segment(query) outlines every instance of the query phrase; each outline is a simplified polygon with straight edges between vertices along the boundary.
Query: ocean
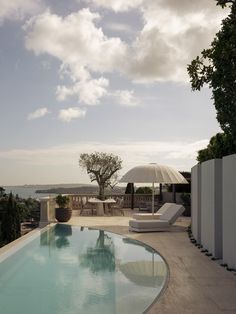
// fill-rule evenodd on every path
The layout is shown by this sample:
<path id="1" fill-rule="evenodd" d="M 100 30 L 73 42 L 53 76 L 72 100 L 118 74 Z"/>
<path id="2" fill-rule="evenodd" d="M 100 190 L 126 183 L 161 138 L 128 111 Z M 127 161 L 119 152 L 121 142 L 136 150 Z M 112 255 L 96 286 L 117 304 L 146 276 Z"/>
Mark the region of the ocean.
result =
<path id="1" fill-rule="evenodd" d="M 3 186 L 7 194 L 8 193 L 12 192 L 15 196 L 17 193 L 19 197 L 24 198 L 28 198 L 30 197 L 35 199 L 39 199 L 46 196 L 54 196 L 57 194 L 47 193 L 36 193 L 36 190 L 43 190 L 60 187 L 74 187 L 83 186 L 83 184 L 57 184 L 53 185 L 33 185 L 13 186 Z"/>

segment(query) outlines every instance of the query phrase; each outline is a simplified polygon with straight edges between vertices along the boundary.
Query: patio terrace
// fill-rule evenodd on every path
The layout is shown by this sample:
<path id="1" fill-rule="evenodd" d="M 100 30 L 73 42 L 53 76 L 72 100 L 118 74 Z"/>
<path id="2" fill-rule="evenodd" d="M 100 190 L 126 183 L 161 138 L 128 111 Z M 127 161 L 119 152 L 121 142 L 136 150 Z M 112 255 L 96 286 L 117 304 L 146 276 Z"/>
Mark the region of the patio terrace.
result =
<path id="1" fill-rule="evenodd" d="M 236 313 L 236 276 L 232 273 L 228 272 L 216 262 L 211 260 L 197 249 L 189 240 L 186 230 L 190 222 L 189 218 L 183 217 L 179 218 L 176 224 L 171 228 L 170 232 L 142 233 L 140 234 L 129 232 L 128 225 L 132 212 L 127 210 L 124 217 L 122 216 L 100 217 L 96 216 L 92 217 L 86 216 L 74 216 L 67 224 L 92 227 L 124 235 L 141 241 L 155 248 L 166 260 L 170 269 L 170 279 L 166 290 L 162 296 L 154 304 L 148 312 L 150 314 L 158 313 L 165 314 L 187 314 L 194 313 L 192 314 L 213 313 L 211 314 L 225 313 L 229 314 Z"/>

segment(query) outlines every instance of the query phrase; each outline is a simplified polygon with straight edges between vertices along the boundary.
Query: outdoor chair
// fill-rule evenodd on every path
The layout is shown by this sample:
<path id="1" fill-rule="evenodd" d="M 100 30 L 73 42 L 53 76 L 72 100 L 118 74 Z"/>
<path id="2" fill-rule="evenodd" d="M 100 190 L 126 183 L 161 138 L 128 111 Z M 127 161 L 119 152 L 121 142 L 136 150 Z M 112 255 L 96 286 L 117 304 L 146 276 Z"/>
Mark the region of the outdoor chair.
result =
<path id="1" fill-rule="evenodd" d="M 139 207 L 139 211 L 142 212 L 150 212 L 151 214 L 152 210 L 152 202 L 150 201 L 143 202 L 145 201 L 141 202 L 140 201 Z M 158 202 L 154 202 L 154 211 L 157 211 L 158 207 Z"/>
<path id="2" fill-rule="evenodd" d="M 181 207 L 183 205 L 178 205 L 174 203 L 165 203 L 164 205 L 160 207 L 158 211 L 153 214 L 151 213 L 137 213 L 133 214 L 133 218 L 139 220 L 157 219 L 162 219 L 162 215 L 169 209 L 173 209 Z"/>
<path id="3" fill-rule="evenodd" d="M 96 210 L 94 204 L 92 204 L 86 201 L 87 200 L 82 198 L 81 207 L 80 215 L 82 216 L 84 215 L 88 216 L 93 215 Z"/>
<path id="4" fill-rule="evenodd" d="M 124 209 L 123 211 L 124 202 L 122 198 L 118 198 L 116 201 L 116 203 L 110 205 L 110 209 L 112 216 L 115 212 L 119 212 L 122 215 L 124 216 Z"/>
<path id="5" fill-rule="evenodd" d="M 156 219 L 142 220 L 130 220 L 129 223 L 129 231 L 142 232 L 165 231 L 169 230 L 171 225 L 174 224 L 177 219 L 181 216 L 185 209 L 182 205 L 180 205 L 173 208 L 169 208 L 161 215 L 161 219 L 160 220 Z"/>

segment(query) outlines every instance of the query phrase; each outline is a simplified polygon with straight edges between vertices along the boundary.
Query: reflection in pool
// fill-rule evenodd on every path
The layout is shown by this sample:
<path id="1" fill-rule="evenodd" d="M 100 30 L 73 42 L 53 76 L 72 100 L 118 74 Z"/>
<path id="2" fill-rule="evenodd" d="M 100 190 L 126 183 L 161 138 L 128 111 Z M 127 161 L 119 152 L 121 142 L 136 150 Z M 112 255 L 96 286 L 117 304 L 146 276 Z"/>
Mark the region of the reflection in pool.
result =
<path id="1" fill-rule="evenodd" d="M 121 314 L 143 313 L 159 294 L 165 285 L 167 274 L 167 267 L 161 256 L 154 250 L 141 242 L 103 231 L 58 224 L 53 227 L 48 228 L 40 235 L 0 263 L 0 297 L 1 311 L 5 314 L 16 314 L 20 313 L 29 314 L 76 314 L 91 313 L 102 314 L 123 313 Z"/>

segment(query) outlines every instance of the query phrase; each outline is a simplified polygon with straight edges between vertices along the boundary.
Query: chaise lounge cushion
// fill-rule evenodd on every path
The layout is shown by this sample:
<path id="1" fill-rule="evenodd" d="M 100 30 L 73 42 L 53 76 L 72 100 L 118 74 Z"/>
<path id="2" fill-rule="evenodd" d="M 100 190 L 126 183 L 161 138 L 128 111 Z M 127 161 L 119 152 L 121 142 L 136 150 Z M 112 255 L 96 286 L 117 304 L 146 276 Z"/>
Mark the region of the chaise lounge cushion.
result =
<path id="1" fill-rule="evenodd" d="M 129 223 L 129 227 L 130 231 L 142 232 L 155 231 L 159 231 L 168 230 L 170 226 L 171 225 L 175 222 L 180 215 L 184 212 L 185 208 L 181 205 L 177 206 L 173 207 L 175 208 L 168 208 L 162 215 L 160 220 L 153 219 L 145 220 L 130 220 Z"/>
<path id="2" fill-rule="evenodd" d="M 173 210 L 177 208 L 178 209 L 183 205 L 178 205 L 174 203 L 165 203 L 157 212 L 153 214 L 147 213 L 137 213 L 133 215 L 133 218 L 136 219 L 141 220 L 158 219 L 163 219 L 162 217 L 164 213 L 168 210 Z"/>
<path id="3" fill-rule="evenodd" d="M 157 220 L 130 220 L 129 223 L 130 227 L 144 229 L 150 229 L 163 228 L 167 228 L 171 225 L 167 222 L 169 221 Z"/>

